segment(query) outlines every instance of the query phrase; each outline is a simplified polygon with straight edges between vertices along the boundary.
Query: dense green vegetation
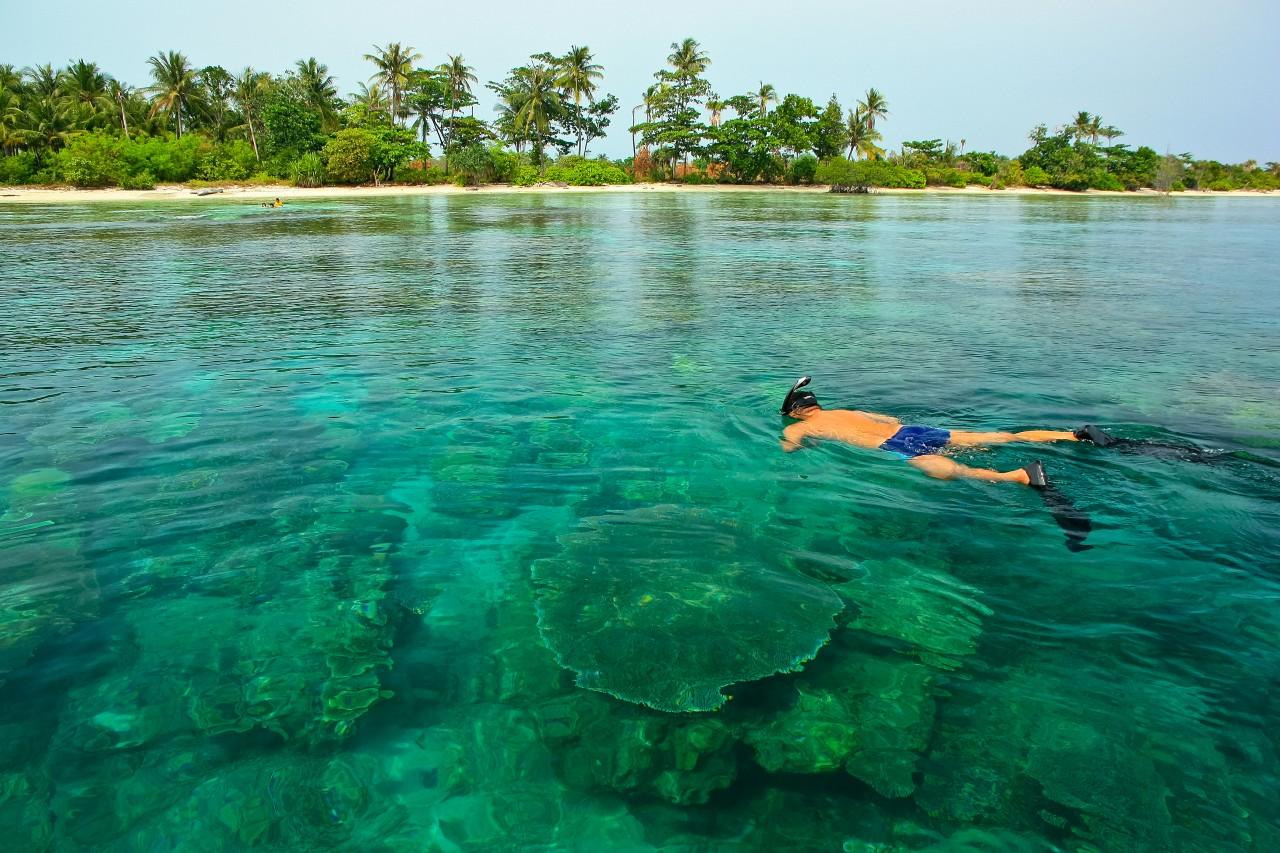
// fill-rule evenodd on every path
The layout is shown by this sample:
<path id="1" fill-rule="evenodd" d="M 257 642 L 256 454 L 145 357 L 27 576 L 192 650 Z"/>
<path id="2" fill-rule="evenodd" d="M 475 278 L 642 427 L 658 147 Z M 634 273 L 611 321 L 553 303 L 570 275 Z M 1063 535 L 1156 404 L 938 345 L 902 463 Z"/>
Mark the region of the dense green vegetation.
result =
<path id="1" fill-rule="evenodd" d="M 643 119 L 629 127 L 634 157 L 613 161 L 587 158 L 592 142 L 604 136 L 620 104 L 616 95 L 598 93 L 604 70 L 586 46 L 573 46 L 563 55 L 542 52 L 485 87 L 497 97 L 494 121 L 476 118 L 478 77 L 459 55 L 428 68 L 417 50 L 394 42 L 365 55 L 375 73 L 344 99 L 325 65 L 310 57 L 279 76 L 246 68 L 236 74 L 216 65 L 197 68 L 181 53 L 169 51 L 150 57 L 151 82 L 141 89 L 126 85 L 84 59 L 59 70 L 48 64 L 25 68 L 0 65 L 0 183 L 150 188 L 159 182 L 293 182 L 302 187 L 336 183 L 486 183 L 601 185 L 641 180 L 675 180 L 691 183 L 825 183 L 841 188 L 951 186 L 1029 186 L 1079 190 L 1280 189 L 1280 163 L 1227 165 L 1115 142 L 1124 133 L 1086 111 L 1054 130 L 1040 124 L 1030 134 L 1031 147 L 1016 157 L 976 151 L 939 139 L 907 141 L 896 152 L 884 149 L 881 129 L 891 113 L 885 95 L 873 87 L 849 110 L 833 95 L 823 103 L 761 83 L 757 91 L 722 97 L 705 77 L 712 60 L 694 38 L 676 43 L 631 116 L 643 109 Z"/>

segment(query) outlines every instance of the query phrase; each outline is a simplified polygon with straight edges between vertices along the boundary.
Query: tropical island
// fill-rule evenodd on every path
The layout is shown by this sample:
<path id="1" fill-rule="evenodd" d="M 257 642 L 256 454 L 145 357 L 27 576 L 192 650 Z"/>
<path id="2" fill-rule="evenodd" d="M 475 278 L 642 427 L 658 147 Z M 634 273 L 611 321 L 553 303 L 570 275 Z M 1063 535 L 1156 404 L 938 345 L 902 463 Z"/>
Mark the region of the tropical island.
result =
<path id="1" fill-rule="evenodd" d="M 229 185 L 318 187 L 331 186 L 515 185 L 596 186 L 668 181 L 678 185 L 829 186 L 835 190 L 954 188 L 1042 188 L 1063 191 L 1268 191 L 1280 189 L 1280 162 L 1228 164 L 1117 142 L 1124 132 L 1085 110 L 1060 126 L 1038 125 L 1029 133 L 1030 148 L 1015 156 L 966 149 L 965 140 L 905 140 L 896 151 L 883 148 L 883 128 L 891 113 L 886 95 L 872 86 L 853 106 L 778 91 L 763 80 L 757 91 L 725 96 L 715 91 L 707 75 L 711 60 L 694 38 L 672 44 L 665 64 L 631 110 L 600 87 L 605 71 L 587 46 L 572 46 L 565 54 L 535 53 L 503 78 L 483 85 L 460 54 L 433 66 L 413 47 L 392 42 L 365 55 L 374 73 L 354 93 L 342 98 L 326 66 L 313 57 L 301 60 L 282 75 L 246 68 L 234 73 L 217 64 L 196 68 L 184 54 L 170 50 L 150 57 L 151 79 L 146 86 L 132 87 L 84 58 L 59 69 L 49 63 L 20 69 L 0 63 L 0 185 L 150 190 L 164 183 L 198 189 Z M 631 157 L 591 157 L 591 143 L 605 136 L 619 110 L 630 117 Z M 474 115 L 485 89 L 497 100 L 492 122 Z"/>

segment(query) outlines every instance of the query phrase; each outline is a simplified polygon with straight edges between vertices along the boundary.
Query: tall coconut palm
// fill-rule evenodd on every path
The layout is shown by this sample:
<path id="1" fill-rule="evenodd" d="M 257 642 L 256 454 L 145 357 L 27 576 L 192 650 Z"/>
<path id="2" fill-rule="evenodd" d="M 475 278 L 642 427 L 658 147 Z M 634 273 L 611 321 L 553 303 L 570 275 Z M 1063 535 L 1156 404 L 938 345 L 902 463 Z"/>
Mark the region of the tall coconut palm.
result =
<path id="1" fill-rule="evenodd" d="M 682 42 L 670 44 L 672 52 L 666 59 L 678 75 L 688 78 L 694 77 L 704 72 L 711 63 L 709 57 L 694 38 L 685 38 Z"/>
<path id="2" fill-rule="evenodd" d="M 318 62 L 313 56 L 303 60 L 297 60 L 295 64 L 295 76 L 304 101 L 313 110 L 320 116 L 325 131 L 332 131 L 339 125 L 335 104 L 337 97 L 337 91 L 334 77 L 329 74 L 327 66 Z"/>
<path id="3" fill-rule="evenodd" d="M 603 67 L 592 62 L 593 55 L 588 47 L 573 45 L 565 56 L 560 58 L 556 65 L 556 85 L 573 98 L 575 106 L 580 108 L 584 97 L 593 104 L 596 87 L 596 81 L 603 78 Z M 580 156 L 585 156 L 585 141 L 583 133 L 579 130 L 578 147 Z"/>
<path id="4" fill-rule="evenodd" d="M 555 70 L 539 63 L 521 70 L 517 99 L 518 107 L 514 117 L 514 129 L 532 142 L 534 161 L 539 163 L 544 139 L 548 132 L 558 101 L 557 87 L 555 81 Z"/>
<path id="5" fill-rule="evenodd" d="M 385 49 L 374 44 L 375 54 L 364 54 L 364 59 L 372 62 L 377 70 L 371 79 L 383 85 L 390 96 L 392 122 L 398 121 L 400 117 L 403 92 L 412 73 L 413 64 L 423 57 L 412 47 L 403 47 L 398 43 L 388 43 Z"/>
<path id="6" fill-rule="evenodd" d="M 462 56 L 449 54 L 447 62 L 440 65 L 438 71 L 444 76 L 447 86 L 446 92 L 452 112 L 456 117 L 457 103 L 467 101 L 473 94 L 473 84 L 477 83 L 477 78 L 472 67 L 468 66 Z"/>
<path id="7" fill-rule="evenodd" d="M 53 98 L 59 95 L 62 86 L 63 72 L 54 70 L 50 63 L 45 65 L 28 67 L 22 70 L 25 79 L 25 87 L 27 94 L 37 98 Z"/>
<path id="8" fill-rule="evenodd" d="M 113 109 L 118 110 L 122 131 L 125 136 L 129 135 L 128 119 L 126 112 L 126 101 L 130 98 L 132 91 L 130 87 L 113 78 L 108 80 L 108 94 L 113 104 Z"/>
<path id="9" fill-rule="evenodd" d="M 109 77 L 100 70 L 96 63 L 91 63 L 82 59 L 70 65 L 65 71 L 62 78 L 62 85 L 65 95 L 81 109 L 88 124 L 102 123 L 97 121 L 113 111 L 113 104 L 108 89 Z"/>
<path id="10" fill-rule="evenodd" d="M 596 82 L 603 78 L 603 66 L 593 63 L 593 55 L 588 47 L 574 45 L 557 64 L 557 85 L 573 98 L 575 105 L 580 106 L 584 96 L 590 102 L 594 103 L 594 93 L 597 89 Z"/>
<path id="11" fill-rule="evenodd" d="M 1113 140 L 1125 134 L 1117 128 L 1113 126 L 1107 125 L 1099 128 L 1098 132 L 1102 137 L 1106 138 L 1109 144 L 1113 143 Z"/>
<path id="12" fill-rule="evenodd" d="M 183 127 L 183 115 L 201 105 L 200 88 L 188 59 L 182 54 L 175 51 L 168 51 L 149 58 L 148 62 L 152 68 L 153 84 L 149 89 L 152 95 L 152 117 L 162 112 L 171 117 L 175 123 L 177 137 L 181 138 Z"/>
<path id="13" fill-rule="evenodd" d="M 767 114 L 768 104 L 773 103 L 777 103 L 778 99 L 776 90 L 772 84 L 766 84 L 762 80 L 760 86 L 755 96 L 759 104 L 760 111 L 762 115 Z"/>
<path id="14" fill-rule="evenodd" d="M 261 161 L 260 152 L 256 137 L 257 108 L 269 85 L 270 75 L 256 71 L 251 67 L 245 67 L 233 82 L 232 97 L 244 118 L 244 126 L 247 131 L 257 159 Z"/>
<path id="15" fill-rule="evenodd" d="M 863 115 L 869 132 L 875 132 L 875 126 L 877 118 L 885 118 L 888 114 L 888 104 L 882 93 L 873 87 L 867 90 L 863 100 L 858 103 L 858 108 Z"/>

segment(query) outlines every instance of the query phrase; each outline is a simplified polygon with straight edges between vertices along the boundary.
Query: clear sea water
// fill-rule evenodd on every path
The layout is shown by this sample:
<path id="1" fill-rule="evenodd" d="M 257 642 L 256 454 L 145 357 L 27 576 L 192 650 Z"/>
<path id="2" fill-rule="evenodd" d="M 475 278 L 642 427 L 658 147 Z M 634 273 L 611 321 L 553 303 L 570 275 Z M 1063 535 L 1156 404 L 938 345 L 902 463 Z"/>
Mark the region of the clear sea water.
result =
<path id="1" fill-rule="evenodd" d="M 0 207 L 0 834 L 8 850 L 1148 851 L 1280 850 L 1280 205 L 1273 200 L 600 193 L 295 202 L 279 212 L 225 202 Z M 930 480 L 887 454 L 829 445 L 780 453 L 780 396 L 801 372 L 824 403 L 893 413 L 906 421 L 969 429 L 1106 426 L 1118 434 L 1213 450 L 1209 464 L 1173 450 L 1156 457 L 1073 444 L 968 452 L 963 462 L 1007 468 L 1041 457 L 1059 488 L 1093 517 L 1092 549 L 1073 554 L 1035 491 L 1018 486 Z"/>

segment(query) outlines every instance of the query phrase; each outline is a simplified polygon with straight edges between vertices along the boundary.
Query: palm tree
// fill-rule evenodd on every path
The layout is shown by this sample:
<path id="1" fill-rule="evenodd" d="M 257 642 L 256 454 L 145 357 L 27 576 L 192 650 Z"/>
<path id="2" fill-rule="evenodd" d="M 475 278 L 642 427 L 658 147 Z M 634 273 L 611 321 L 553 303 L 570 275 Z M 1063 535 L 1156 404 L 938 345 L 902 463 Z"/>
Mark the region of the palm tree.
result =
<path id="1" fill-rule="evenodd" d="M 762 81 L 758 91 L 755 95 L 759 103 L 760 110 L 762 115 L 767 114 L 768 103 L 777 103 L 778 100 L 776 90 L 772 84 L 767 84 Z"/>
<path id="2" fill-rule="evenodd" d="M 886 117 L 888 113 L 888 104 L 882 93 L 873 87 L 867 90 L 863 100 L 858 103 L 858 108 L 864 116 L 868 131 L 874 133 L 876 119 Z"/>
<path id="3" fill-rule="evenodd" d="M 556 83 L 562 90 L 573 97 L 575 106 L 580 108 L 583 95 L 593 104 L 596 81 L 603 78 L 603 67 L 592 62 L 593 56 L 588 47 L 573 45 L 567 54 L 558 60 Z M 579 156 L 585 156 L 585 145 L 583 133 L 579 130 Z"/>
<path id="4" fill-rule="evenodd" d="M 362 105 L 369 113 L 380 112 L 389 112 L 390 103 L 380 83 L 373 82 L 370 86 L 363 83 L 358 84 L 358 89 L 353 98 L 353 102 Z"/>
<path id="5" fill-rule="evenodd" d="M 19 117 L 21 124 L 16 134 L 18 138 L 38 149 L 58 150 L 68 139 L 77 134 L 75 107 L 62 99 L 50 97 L 32 99 L 26 106 Z"/>
<path id="6" fill-rule="evenodd" d="M 413 47 L 403 47 L 398 43 L 389 43 L 385 49 L 374 45 L 375 54 L 365 54 L 364 58 L 374 64 L 377 70 L 371 79 L 383 85 L 390 94 L 390 101 L 392 121 L 397 121 L 401 114 L 402 95 L 412 71 L 413 63 L 421 59 L 421 55 Z"/>
<path id="7" fill-rule="evenodd" d="M 310 57 L 305 60 L 298 60 L 295 64 L 295 74 L 305 103 L 320 115 L 324 129 L 330 131 L 336 128 L 338 123 L 335 102 L 337 98 L 337 91 L 334 77 L 329 75 L 327 66 Z"/>
<path id="8" fill-rule="evenodd" d="M 234 80 L 232 97 L 244 117 L 247 130 L 257 159 L 261 161 L 258 144 L 256 140 L 255 119 L 255 110 L 268 85 L 270 76 L 264 72 L 258 72 L 247 66 Z"/>
<path id="9" fill-rule="evenodd" d="M 108 80 L 108 94 L 115 106 L 119 111 L 122 131 L 127 138 L 129 134 L 128 121 L 125 109 L 126 102 L 132 93 L 131 88 L 113 78 Z"/>
<path id="10" fill-rule="evenodd" d="M 109 77 L 101 71 L 96 64 L 81 59 L 68 67 L 63 75 L 62 82 L 65 95 L 84 111 L 87 121 L 93 122 L 103 114 L 113 110 L 112 100 L 108 90 Z"/>
<path id="11" fill-rule="evenodd" d="M 449 54 L 447 62 L 440 65 L 438 70 L 445 76 L 451 112 L 456 116 L 458 102 L 472 97 L 472 85 L 478 81 L 474 73 L 474 69 L 466 64 L 462 56 Z"/>
<path id="12" fill-rule="evenodd" d="M 26 89 L 31 96 L 42 98 L 52 98 L 57 96 L 61 88 L 63 75 L 61 71 L 55 71 L 49 63 L 44 65 L 25 68 L 22 74 L 27 78 Z"/>
<path id="13" fill-rule="evenodd" d="M 588 47 L 574 45 L 558 63 L 558 74 L 556 82 L 566 93 L 572 95 L 575 105 L 580 106 L 584 95 L 590 102 L 594 102 L 594 93 L 597 87 L 595 82 L 603 78 L 603 66 L 592 63 L 593 55 Z"/>
<path id="14" fill-rule="evenodd" d="M 670 44 L 672 52 L 666 59 L 678 75 L 688 78 L 692 78 L 705 71 L 707 67 L 711 64 L 708 56 L 701 48 L 698 42 L 692 38 L 685 38 L 682 42 Z"/>
<path id="15" fill-rule="evenodd" d="M 723 110 L 727 107 L 727 103 L 716 94 L 712 93 L 706 100 L 706 107 L 710 113 L 710 125 L 717 128 L 721 122 L 722 114 Z"/>
<path id="16" fill-rule="evenodd" d="M 1098 123 L 1098 119 L 1086 111 L 1079 111 L 1069 129 L 1078 141 L 1083 141 L 1089 137 Z"/>
<path id="17" fill-rule="evenodd" d="M 542 140 L 549 131 L 550 123 L 556 108 L 557 98 L 554 68 L 537 63 L 529 67 L 520 69 L 520 81 L 515 100 L 517 107 L 514 117 L 514 130 L 533 143 L 533 158 L 535 163 L 541 161 Z"/>
<path id="18" fill-rule="evenodd" d="M 6 86 L 0 86 L 0 151 L 6 155 L 11 153 L 21 145 L 23 138 L 20 132 L 20 124 L 23 114 L 20 104 L 19 96 L 11 89 Z"/>
<path id="19" fill-rule="evenodd" d="M 881 140 L 881 134 L 872 128 L 866 114 L 860 108 L 848 112 L 847 127 L 847 136 L 849 144 L 848 159 L 854 159 L 860 154 L 869 159 L 877 159 L 883 154 L 883 150 L 876 144 Z"/>
<path id="20" fill-rule="evenodd" d="M 18 95 L 22 86 L 22 75 L 10 64 L 0 64 L 0 90 L 6 89 Z"/>
<path id="21" fill-rule="evenodd" d="M 177 137 L 181 138 L 183 126 L 183 114 L 200 104 L 200 94 L 195 75 L 187 58 L 175 50 L 148 58 L 148 62 L 152 67 L 153 85 L 148 89 L 152 94 L 152 117 L 161 112 L 168 114 L 175 120 Z"/>

